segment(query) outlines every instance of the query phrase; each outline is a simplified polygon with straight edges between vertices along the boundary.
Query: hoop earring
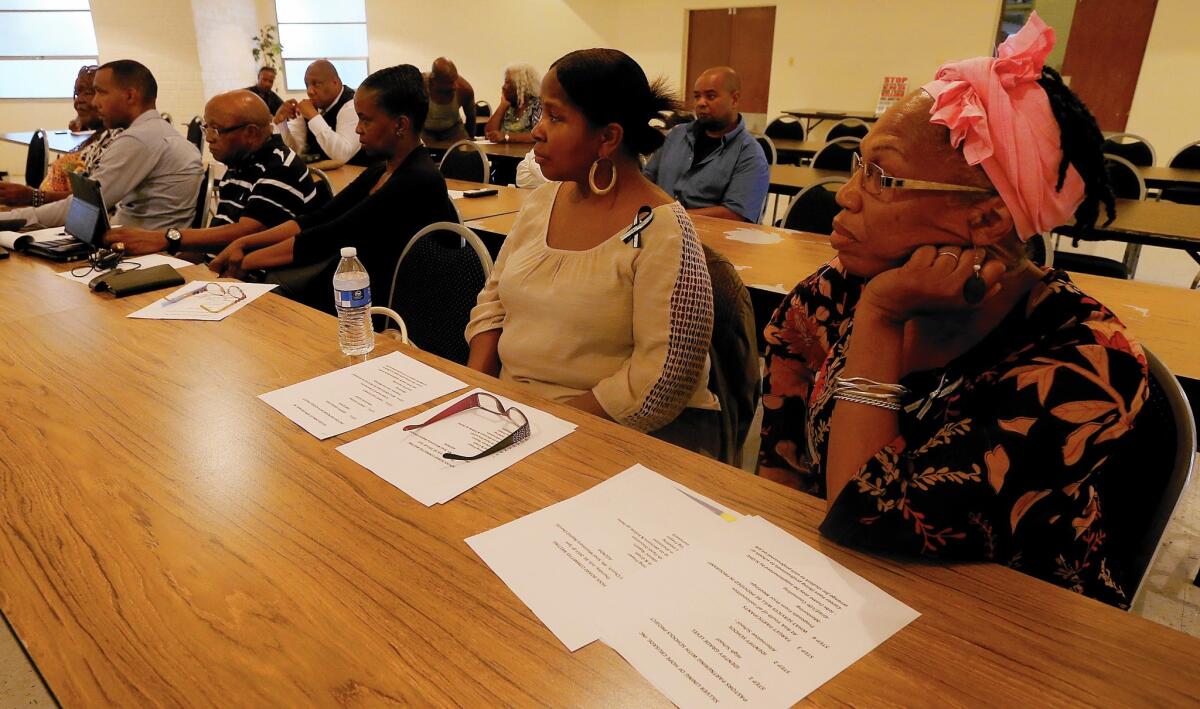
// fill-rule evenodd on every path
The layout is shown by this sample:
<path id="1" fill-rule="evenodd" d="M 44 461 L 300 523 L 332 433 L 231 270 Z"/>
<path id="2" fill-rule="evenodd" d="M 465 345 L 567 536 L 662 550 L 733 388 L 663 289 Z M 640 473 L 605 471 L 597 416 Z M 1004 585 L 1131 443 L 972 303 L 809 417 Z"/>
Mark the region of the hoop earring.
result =
<path id="1" fill-rule="evenodd" d="M 609 158 L 599 158 L 592 163 L 588 177 L 589 186 L 592 192 L 599 196 L 605 195 L 612 191 L 617 181 L 617 173 L 615 163 Z M 603 189 L 598 188 L 594 178 L 600 161 L 607 160 L 611 166 L 611 178 L 608 186 Z"/>

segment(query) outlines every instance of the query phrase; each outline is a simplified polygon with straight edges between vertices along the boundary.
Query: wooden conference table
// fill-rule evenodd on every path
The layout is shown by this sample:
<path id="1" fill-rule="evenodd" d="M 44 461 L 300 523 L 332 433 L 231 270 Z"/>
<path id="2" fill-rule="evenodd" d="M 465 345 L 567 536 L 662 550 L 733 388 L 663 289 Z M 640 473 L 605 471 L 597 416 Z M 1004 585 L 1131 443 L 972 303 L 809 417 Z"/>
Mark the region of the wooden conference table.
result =
<path id="1" fill-rule="evenodd" d="M 882 558 L 838 547 L 820 538 L 821 501 L 560 405 L 534 399 L 511 387 L 380 337 L 374 356 L 400 350 L 449 373 L 578 423 L 578 431 L 444 505 L 426 508 L 335 451 L 335 446 L 387 426 L 411 412 L 320 442 L 257 399 L 258 395 L 349 364 L 336 347 L 336 320 L 270 293 L 220 323 L 130 320 L 124 316 L 161 296 L 156 292 L 114 301 L 56 276 L 48 264 L 16 255 L 0 266 L 8 287 L 0 290 L 0 390 L 6 414 L 0 420 L 0 606 L 56 699 L 65 706 L 173 704 L 212 705 L 443 704 L 666 705 L 664 698 L 614 652 L 599 642 L 570 654 L 462 540 L 573 495 L 638 462 L 748 514 L 761 514 L 922 613 L 920 618 L 815 692 L 814 701 L 826 704 L 1114 703 L 1164 705 L 1200 702 L 1193 669 L 1200 665 L 1200 641 L 994 564 L 945 565 Z M 189 277 L 212 277 L 199 266 L 184 270 Z"/>
<path id="2" fill-rule="evenodd" d="M 1196 343 L 1200 343 L 1200 291 L 1127 280 L 1072 273 L 1069 277 L 1086 292 L 1114 311 L 1141 342 L 1153 350 L 1177 376 L 1200 380 L 1200 357 L 1195 356 Z M 701 241 L 725 256 L 740 269 L 739 274 L 748 287 L 763 292 L 788 291 L 799 281 L 816 270 L 835 255 L 825 236 L 760 225 L 738 223 L 711 217 L 692 217 Z M 504 214 L 469 222 L 468 227 L 494 234 L 507 234 L 516 218 L 516 214 Z M 728 238 L 727 234 L 734 230 L 775 243 L 754 243 Z"/>

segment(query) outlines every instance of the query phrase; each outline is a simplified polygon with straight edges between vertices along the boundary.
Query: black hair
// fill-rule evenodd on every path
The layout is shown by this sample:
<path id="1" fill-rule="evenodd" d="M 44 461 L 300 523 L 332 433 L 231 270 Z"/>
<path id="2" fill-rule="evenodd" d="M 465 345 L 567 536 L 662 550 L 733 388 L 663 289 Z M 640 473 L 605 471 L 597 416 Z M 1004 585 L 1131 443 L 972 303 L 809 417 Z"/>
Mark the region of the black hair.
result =
<path id="1" fill-rule="evenodd" d="M 1044 67 L 1038 83 L 1046 91 L 1053 115 L 1060 128 L 1060 139 L 1063 157 L 1059 165 L 1056 190 L 1062 190 L 1068 165 L 1073 165 L 1084 182 L 1085 196 L 1075 213 L 1076 224 L 1086 228 L 1093 227 L 1098 217 L 1100 204 L 1104 205 L 1107 217 L 1106 226 L 1112 222 L 1116 215 L 1115 203 L 1103 155 L 1103 136 L 1094 117 L 1083 102 L 1066 86 L 1058 72 L 1049 67 Z"/>
<path id="2" fill-rule="evenodd" d="M 422 73 L 414 65 L 404 64 L 381 69 L 371 74 L 359 85 L 359 90 L 368 90 L 373 93 L 378 104 L 387 114 L 396 119 L 403 115 L 409 118 L 415 132 L 421 132 L 428 112 L 428 95 Z"/>
<path id="3" fill-rule="evenodd" d="M 258 73 L 260 74 L 264 71 L 269 71 L 277 74 L 278 71 L 275 66 L 265 65 L 259 68 Z"/>
<path id="4" fill-rule="evenodd" d="M 146 66 L 134 60 L 123 59 L 108 62 L 98 67 L 97 71 L 109 69 L 118 85 L 127 88 L 136 88 L 140 93 L 144 102 L 156 102 L 158 86 L 154 76 Z"/>
<path id="5" fill-rule="evenodd" d="M 574 51 L 557 60 L 551 67 L 569 100 L 581 111 L 590 124 L 598 128 L 616 122 L 624 130 L 623 145 L 633 155 L 647 155 L 660 148 L 666 138 L 648 123 L 661 111 L 677 109 L 678 104 L 662 79 L 650 83 L 641 67 L 631 58 L 620 50 L 596 48 Z"/>

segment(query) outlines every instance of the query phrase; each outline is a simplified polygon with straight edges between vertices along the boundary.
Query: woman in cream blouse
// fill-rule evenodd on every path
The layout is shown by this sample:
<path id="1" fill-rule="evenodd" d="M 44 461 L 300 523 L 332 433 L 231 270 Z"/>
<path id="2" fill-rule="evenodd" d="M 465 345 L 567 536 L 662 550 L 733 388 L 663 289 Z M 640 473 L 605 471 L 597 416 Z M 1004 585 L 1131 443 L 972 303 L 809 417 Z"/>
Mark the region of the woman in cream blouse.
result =
<path id="1" fill-rule="evenodd" d="M 715 452 L 719 428 L 717 399 L 708 391 L 708 352 L 712 331 L 712 290 L 701 247 L 685 209 L 641 175 L 639 157 L 661 146 L 663 138 L 647 121 L 672 103 L 659 86 L 651 87 L 639 65 L 618 50 L 592 49 L 569 53 L 553 65 L 542 83 L 543 115 L 533 130 L 536 159 L 549 182 L 531 195 L 508 236 L 467 327 L 471 368 L 525 385 L 538 394 L 702 452 Z"/>

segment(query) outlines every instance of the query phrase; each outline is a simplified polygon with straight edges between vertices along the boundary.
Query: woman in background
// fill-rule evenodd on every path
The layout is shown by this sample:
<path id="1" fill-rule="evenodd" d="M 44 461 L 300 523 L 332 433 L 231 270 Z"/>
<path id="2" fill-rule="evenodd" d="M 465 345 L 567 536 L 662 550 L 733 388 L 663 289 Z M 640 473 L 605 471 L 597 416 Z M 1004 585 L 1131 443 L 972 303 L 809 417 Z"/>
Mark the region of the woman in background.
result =
<path id="1" fill-rule="evenodd" d="M 536 70 L 529 64 L 513 64 L 506 69 L 501 101 L 496 111 L 489 119 L 485 127 L 485 134 L 488 140 L 498 142 L 533 143 L 532 130 L 541 117 L 540 78 Z"/>

